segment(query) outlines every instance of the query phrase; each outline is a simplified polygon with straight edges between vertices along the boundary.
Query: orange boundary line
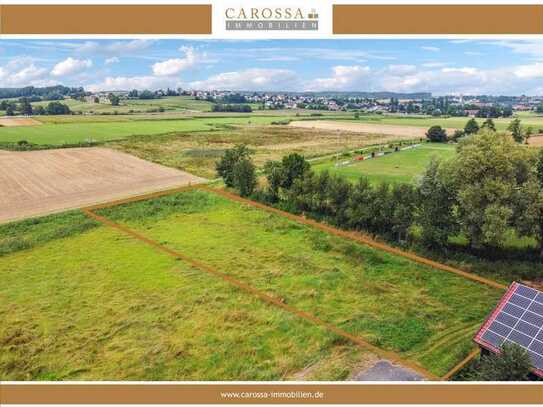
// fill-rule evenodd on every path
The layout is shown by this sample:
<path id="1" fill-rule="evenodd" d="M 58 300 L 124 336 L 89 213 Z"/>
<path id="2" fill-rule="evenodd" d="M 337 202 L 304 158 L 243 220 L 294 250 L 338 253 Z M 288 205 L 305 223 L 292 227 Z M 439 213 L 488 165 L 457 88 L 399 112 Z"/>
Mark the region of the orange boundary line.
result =
<path id="1" fill-rule="evenodd" d="M 289 219 L 321 230 L 334 235 L 361 243 L 380 250 L 403 257 L 424 265 L 461 276 L 467 279 L 499 289 L 507 289 L 507 286 L 492 280 L 440 263 L 394 247 L 388 245 L 356 232 L 352 232 L 344 231 L 320 222 L 274 208 L 239 196 L 222 189 L 211 188 L 203 185 L 199 185 L 194 188 L 211 192 L 225 197 L 235 201 L 241 202 L 260 209 L 283 216 Z"/>
<path id="2" fill-rule="evenodd" d="M 442 379 L 416 364 L 410 361 L 404 359 L 394 352 L 384 350 L 331 324 L 330 324 L 311 314 L 286 304 L 279 299 L 273 297 L 260 290 L 253 287 L 224 273 L 220 272 L 201 262 L 191 258 L 165 246 L 123 225 L 114 222 L 102 216 L 96 214 L 89 209 L 81 209 L 86 215 L 106 225 L 116 229 L 173 257 L 184 261 L 194 267 L 220 278 L 229 283 L 249 293 L 253 294 L 266 302 L 313 323 L 349 340 L 354 343 L 392 361 L 412 369 L 432 380 L 442 380 Z"/>
<path id="3" fill-rule="evenodd" d="M 463 368 L 480 353 L 480 350 L 481 349 L 477 348 L 468 354 L 468 356 L 455 366 L 440 379 L 444 380 L 448 380 L 452 377 Z"/>
<path id="4" fill-rule="evenodd" d="M 124 204 L 146 200 L 160 197 L 176 193 L 187 191 L 195 188 L 196 187 L 190 184 L 188 185 L 172 189 L 168 189 L 164 190 L 141 195 L 138 195 L 130 197 L 107 202 L 97 204 L 81 208 L 84 212 L 86 210 L 91 211 L 96 210 L 103 209 Z"/>
<path id="5" fill-rule="evenodd" d="M 222 189 L 213 188 L 203 185 L 189 185 L 183 187 L 146 194 L 87 207 L 81 210 L 86 214 L 103 223 L 116 228 L 175 257 L 186 261 L 195 267 L 220 277 L 246 291 L 251 292 L 267 302 L 277 305 L 290 312 L 309 320 L 330 330 L 341 336 L 345 337 L 360 346 L 368 348 L 381 355 L 415 370 L 434 380 L 447 380 L 460 370 L 475 357 L 479 354 L 479 349 L 475 349 L 463 360 L 440 378 L 411 362 L 405 360 L 393 352 L 386 351 L 321 320 L 311 315 L 288 306 L 280 301 L 240 281 L 234 279 L 223 273 L 217 271 L 204 264 L 165 247 L 130 229 L 113 222 L 92 212 L 94 210 L 107 208 L 128 203 L 136 202 L 191 190 L 198 189 L 221 195 L 231 200 L 247 204 L 260 209 L 283 216 L 289 219 L 318 229 L 334 235 L 361 243 L 377 249 L 385 251 L 437 269 L 455 274 L 470 280 L 500 289 L 506 289 L 507 286 L 491 280 L 414 254 L 388 245 L 356 232 L 347 232 L 322 223 L 250 200 L 239 196 Z"/>

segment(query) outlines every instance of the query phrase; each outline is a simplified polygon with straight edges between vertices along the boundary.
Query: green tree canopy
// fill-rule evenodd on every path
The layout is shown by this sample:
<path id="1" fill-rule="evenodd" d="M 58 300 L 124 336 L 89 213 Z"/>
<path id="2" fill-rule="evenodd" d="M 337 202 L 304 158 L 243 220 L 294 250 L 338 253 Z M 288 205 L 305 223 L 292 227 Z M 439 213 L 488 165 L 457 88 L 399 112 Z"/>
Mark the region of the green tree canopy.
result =
<path id="1" fill-rule="evenodd" d="M 479 126 L 477 122 L 474 118 L 471 118 L 466 124 L 464 128 L 464 132 L 466 135 L 470 135 L 475 134 L 480 130 Z"/>
<path id="2" fill-rule="evenodd" d="M 426 135 L 427 139 L 431 142 L 446 142 L 447 140 L 447 134 L 445 129 L 438 125 L 437 125 L 430 127 L 426 133 Z"/>

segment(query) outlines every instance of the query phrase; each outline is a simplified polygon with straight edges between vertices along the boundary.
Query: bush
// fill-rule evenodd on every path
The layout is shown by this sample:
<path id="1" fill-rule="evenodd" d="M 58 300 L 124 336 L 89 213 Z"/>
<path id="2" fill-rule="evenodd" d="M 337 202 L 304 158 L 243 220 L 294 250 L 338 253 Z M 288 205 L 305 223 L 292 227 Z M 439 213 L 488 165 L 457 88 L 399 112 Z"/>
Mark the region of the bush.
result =
<path id="1" fill-rule="evenodd" d="M 531 364 L 529 355 L 524 349 L 517 345 L 505 345 L 502 349 L 501 353 L 482 356 L 480 363 L 474 374 L 474 379 L 481 381 L 525 381 L 529 380 L 530 370 Z"/>
<path id="2" fill-rule="evenodd" d="M 438 125 L 436 125 L 429 128 L 426 134 L 427 139 L 431 142 L 446 142 L 447 140 L 447 134 L 445 129 Z"/>

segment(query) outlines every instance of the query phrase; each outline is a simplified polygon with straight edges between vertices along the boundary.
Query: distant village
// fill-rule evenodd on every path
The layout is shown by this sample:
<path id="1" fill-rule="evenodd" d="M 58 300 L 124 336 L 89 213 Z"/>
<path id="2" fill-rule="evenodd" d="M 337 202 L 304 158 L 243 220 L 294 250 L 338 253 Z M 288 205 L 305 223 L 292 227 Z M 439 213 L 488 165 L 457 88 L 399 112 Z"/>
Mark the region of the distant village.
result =
<path id="1" fill-rule="evenodd" d="M 451 116 L 484 117 L 510 117 L 514 111 L 536 111 L 543 114 L 543 96 L 480 96 L 456 95 L 435 97 L 430 93 L 399 94 L 387 92 L 366 93 L 332 92 L 328 94 L 314 93 L 274 92 L 244 92 L 213 90 L 168 90 L 153 91 L 154 97 L 162 97 L 179 95 L 184 96 L 190 96 L 198 100 L 203 100 L 218 104 L 249 104 L 255 110 L 305 109 L 312 110 L 337 111 L 358 111 L 366 113 L 382 114 L 386 113 L 407 114 L 420 114 L 438 116 L 446 115 Z M 88 97 L 90 98 L 98 96 L 101 103 L 109 103 L 110 92 L 102 92 Z M 120 97 L 135 97 L 137 91 L 118 92 Z"/>
<path id="2" fill-rule="evenodd" d="M 346 111 L 365 114 L 391 114 L 447 116 L 493 118 L 513 116 L 513 112 L 533 111 L 543 115 L 543 96 L 520 96 L 458 95 L 434 96 L 429 92 L 409 93 L 379 92 L 252 92 L 213 90 L 191 90 L 179 89 L 110 91 L 90 92 L 81 87 L 73 88 L 58 85 L 50 87 L 0 88 L 0 110 L 5 110 L 7 115 L 20 114 L 70 114 L 68 106 L 62 106 L 62 100 L 74 99 L 93 104 L 110 104 L 116 107 L 132 99 L 158 99 L 175 96 L 184 96 L 213 103 L 212 112 L 250 112 L 256 110 L 304 109 L 318 111 Z M 37 107 L 33 110 L 30 103 L 38 101 L 57 101 L 46 108 Z"/>

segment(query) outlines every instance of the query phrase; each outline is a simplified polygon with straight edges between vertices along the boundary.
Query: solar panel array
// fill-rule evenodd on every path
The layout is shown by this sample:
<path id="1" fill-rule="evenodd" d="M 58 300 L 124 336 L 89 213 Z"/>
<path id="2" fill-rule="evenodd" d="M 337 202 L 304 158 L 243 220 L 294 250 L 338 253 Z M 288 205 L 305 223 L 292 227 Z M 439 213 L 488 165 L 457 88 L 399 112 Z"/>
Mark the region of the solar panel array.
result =
<path id="1" fill-rule="evenodd" d="M 533 288 L 514 282 L 494 312 L 487 321 L 474 339 L 479 344 L 494 351 L 499 351 L 503 345 L 514 343 L 527 350 L 533 365 L 539 375 L 543 375 L 543 293 Z"/>

